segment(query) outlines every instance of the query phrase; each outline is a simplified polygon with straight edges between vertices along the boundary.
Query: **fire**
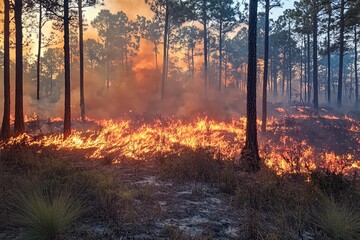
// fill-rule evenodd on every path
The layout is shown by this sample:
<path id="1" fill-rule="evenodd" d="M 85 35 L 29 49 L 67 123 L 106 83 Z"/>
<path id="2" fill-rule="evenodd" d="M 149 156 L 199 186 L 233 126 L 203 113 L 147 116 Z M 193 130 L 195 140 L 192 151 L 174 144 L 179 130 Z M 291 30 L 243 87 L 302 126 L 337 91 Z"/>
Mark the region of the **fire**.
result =
<path id="1" fill-rule="evenodd" d="M 188 121 L 173 117 L 171 118 L 159 118 L 149 122 L 130 120 L 103 120 L 99 121 L 87 119 L 86 130 L 73 130 L 72 135 L 64 141 L 61 133 L 46 133 L 42 136 L 34 136 L 27 134 L 11 139 L 0 147 L 20 143 L 25 143 L 31 146 L 50 147 L 60 150 L 84 150 L 85 156 L 90 159 L 100 159 L 108 156 L 116 162 L 126 159 L 141 160 L 151 160 L 163 154 L 174 152 L 179 146 L 195 150 L 199 148 L 208 148 L 214 152 L 214 158 L 219 158 L 225 160 L 239 160 L 245 140 L 245 132 L 246 118 L 233 119 L 227 122 L 214 120 L 207 117 L 198 118 L 192 121 Z M 281 120 L 274 118 L 268 120 L 268 133 L 272 136 L 281 135 L 277 139 L 260 133 L 260 153 L 266 165 L 274 170 L 280 175 L 287 173 L 298 173 L 307 174 L 319 168 L 325 168 L 331 171 L 350 174 L 359 169 L 359 156 L 353 152 L 343 155 L 338 155 L 326 149 L 317 149 L 309 144 L 307 140 L 298 140 L 285 134 L 289 127 L 279 127 L 281 122 L 291 119 L 293 115 Z M 351 119 L 348 131 L 359 132 L 359 123 L 355 120 Z M 47 120 L 47 124 L 59 123 L 60 118 Z M 26 121 L 39 121 L 35 114 Z M 328 117 L 332 120 L 338 118 Z"/>

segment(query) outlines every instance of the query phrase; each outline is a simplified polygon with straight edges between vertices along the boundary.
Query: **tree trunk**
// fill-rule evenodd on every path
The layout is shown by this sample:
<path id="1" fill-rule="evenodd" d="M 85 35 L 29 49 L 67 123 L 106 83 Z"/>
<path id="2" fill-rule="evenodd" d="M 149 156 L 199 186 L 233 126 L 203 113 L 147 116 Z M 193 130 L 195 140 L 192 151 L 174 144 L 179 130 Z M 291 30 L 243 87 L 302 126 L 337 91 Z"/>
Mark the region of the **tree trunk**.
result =
<path id="1" fill-rule="evenodd" d="M 308 66 L 307 70 L 308 72 L 307 76 L 308 74 L 307 85 L 308 91 L 307 98 L 308 96 L 307 101 L 309 103 L 310 103 L 311 93 L 311 76 L 310 71 L 311 73 L 310 68 L 311 62 L 310 49 L 311 45 L 310 47 L 310 35 L 308 32 L 307 37 L 307 46 L 308 44 L 307 49 Z"/>
<path id="2" fill-rule="evenodd" d="M 105 44 L 106 58 L 106 63 L 105 61 L 106 69 L 106 86 L 108 90 L 110 87 L 110 70 L 109 51 L 109 20 L 108 18 L 107 24 Z"/>
<path id="3" fill-rule="evenodd" d="M 192 74 L 192 80 L 194 83 L 195 77 L 195 69 L 194 54 L 194 49 L 192 46 L 191 51 L 191 60 Z"/>
<path id="4" fill-rule="evenodd" d="M 313 61 L 313 84 L 314 100 L 313 98 L 314 109 L 317 111 L 319 107 L 318 104 L 318 61 L 317 57 L 318 47 L 317 45 L 318 41 L 318 5 L 317 0 L 314 0 L 313 13 Z"/>
<path id="5" fill-rule="evenodd" d="M 222 20 L 220 20 L 219 38 L 219 76 L 218 89 L 219 93 L 221 92 L 222 84 Z"/>
<path id="6" fill-rule="evenodd" d="M 291 26 L 289 22 L 289 33 L 288 31 L 289 37 L 289 67 L 289 87 L 288 85 L 289 91 L 289 100 L 291 104 L 292 98 L 292 54 L 291 37 Z"/>
<path id="7" fill-rule="evenodd" d="M 157 73 L 159 72 L 158 59 L 158 48 L 156 43 L 154 43 L 154 54 L 155 58 L 156 72 Z M 157 76 L 156 81 L 156 93 L 158 93 L 159 87 L 159 79 Z"/>
<path id="8" fill-rule="evenodd" d="M 15 0 L 15 14 L 16 36 L 16 87 L 15 110 L 15 121 L 14 130 L 16 135 L 19 135 L 25 132 L 24 116 L 23 111 L 23 55 L 22 42 L 23 38 L 22 33 L 22 0 Z"/>
<path id="9" fill-rule="evenodd" d="M 303 97 L 303 71 L 304 73 L 303 68 L 303 47 L 301 43 L 300 52 L 300 101 L 302 101 Z"/>
<path id="10" fill-rule="evenodd" d="M 327 70 L 328 68 L 327 77 L 327 85 L 328 83 L 327 90 L 327 101 L 329 105 L 331 102 L 331 51 L 331 40 L 330 36 L 331 26 L 331 18 L 332 14 L 330 9 L 329 11 L 328 19 L 327 34 Z"/>
<path id="11" fill-rule="evenodd" d="M 357 40 L 357 27 L 355 24 L 354 31 L 354 50 L 355 54 L 354 58 L 355 82 L 355 96 L 356 106 L 359 106 L 359 87 L 358 70 L 357 61 L 358 57 Z"/>
<path id="12" fill-rule="evenodd" d="M 344 31 L 345 25 L 344 14 L 345 4 L 345 0 L 341 0 L 340 13 L 340 36 L 339 41 L 340 45 L 339 52 L 339 71 L 338 90 L 337 103 L 338 107 L 341 107 L 342 103 L 342 99 L 343 77 L 343 68 L 344 60 L 343 62 L 344 56 Z"/>
<path id="13" fill-rule="evenodd" d="M 84 56 L 83 27 L 82 4 L 82 0 L 78 0 L 79 23 L 79 43 L 80 71 L 80 99 L 81 119 L 83 123 L 85 120 L 85 103 L 84 84 Z"/>
<path id="14" fill-rule="evenodd" d="M 69 28 L 69 0 L 64 0 L 64 55 L 65 77 L 65 103 L 64 124 L 64 139 L 67 139 L 71 134 L 71 102 L 70 69 L 70 50 L 69 39 L 70 35 Z"/>
<path id="15" fill-rule="evenodd" d="M 169 0 L 166 0 L 166 9 L 165 24 L 164 35 L 163 54 L 163 70 L 162 74 L 161 93 L 161 101 L 165 100 L 164 99 L 165 91 L 165 83 L 167 72 L 167 58 L 168 58 L 167 54 L 167 50 L 168 46 L 167 47 L 168 41 L 168 37 L 169 19 L 169 13 L 170 15 L 169 6 Z"/>
<path id="16" fill-rule="evenodd" d="M 277 97 L 278 95 L 278 71 L 276 63 L 274 61 L 274 70 L 273 77 L 274 77 L 273 81 L 273 85 L 274 97 Z"/>
<path id="17" fill-rule="evenodd" d="M 39 23 L 38 28 L 39 32 L 38 41 L 38 45 L 37 62 L 37 100 L 41 99 L 40 98 L 40 82 L 41 64 L 41 57 L 42 39 L 42 2 L 40 2 L 39 5 Z"/>
<path id="18" fill-rule="evenodd" d="M 203 0 L 203 19 L 204 37 L 203 35 L 204 41 L 203 39 L 204 47 L 204 89 L 205 97 L 207 97 L 208 79 L 208 48 L 207 23 L 207 0 Z"/>
<path id="19" fill-rule="evenodd" d="M 282 68 L 282 90 L 281 88 L 282 92 L 282 97 L 284 97 L 285 89 L 286 73 L 285 69 L 286 71 L 286 56 L 285 51 L 284 49 L 284 54 Z"/>
<path id="20" fill-rule="evenodd" d="M 4 67 L 4 109 L 2 125 L 1 132 L 1 138 L 3 139 L 7 139 L 9 138 L 11 133 L 10 132 L 10 4 L 9 0 L 4 0 L 4 63 L 3 61 Z"/>
<path id="21" fill-rule="evenodd" d="M 256 51 L 257 33 L 257 12 L 258 0 L 250 0 L 250 7 L 249 22 L 248 61 L 247 88 L 247 115 L 246 138 L 245 146 L 242 151 L 241 158 L 243 164 L 246 170 L 252 172 L 256 172 L 260 170 L 260 159 L 258 150 L 257 129 L 256 97 L 256 93 L 257 57 Z"/>
<path id="22" fill-rule="evenodd" d="M 307 96 L 307 90 L 308 74 L 308 70 L 307 53 L 307 47 L 306 38 L 304 35 L 304 103 L 306 102 Z"/>
<path id="23" fill-rule="evenodd" d="M 263 132 L 266 132 L 267 118 L 267 88 L 268 76 L 268 72 L 269 62 L 268 64 L 269 58 L 269 22 L 270 4 L 270 0 L 266 0 L 265 5 L 265 29 L 264 50 L 264 66 L 263 87 L 263 91 L 262 112 L 262 126 L 261 128 Z"/>

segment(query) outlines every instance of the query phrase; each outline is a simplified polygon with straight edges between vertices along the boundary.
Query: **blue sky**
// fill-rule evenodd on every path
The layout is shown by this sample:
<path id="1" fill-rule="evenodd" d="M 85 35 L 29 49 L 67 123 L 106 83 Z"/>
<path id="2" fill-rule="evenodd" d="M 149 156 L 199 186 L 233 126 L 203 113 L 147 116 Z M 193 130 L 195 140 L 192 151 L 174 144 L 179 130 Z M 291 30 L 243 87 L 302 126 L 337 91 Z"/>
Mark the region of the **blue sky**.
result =
<path id="1" fill-rule="evenodd" d="M 281 8 L 273 8 L 271 11 L 271 18 L 276 19 L 282 14 L 284 10 L 294 8 L 294 1 L 292 0 L 284 0 L 283 3 L 283 7 Z"/>

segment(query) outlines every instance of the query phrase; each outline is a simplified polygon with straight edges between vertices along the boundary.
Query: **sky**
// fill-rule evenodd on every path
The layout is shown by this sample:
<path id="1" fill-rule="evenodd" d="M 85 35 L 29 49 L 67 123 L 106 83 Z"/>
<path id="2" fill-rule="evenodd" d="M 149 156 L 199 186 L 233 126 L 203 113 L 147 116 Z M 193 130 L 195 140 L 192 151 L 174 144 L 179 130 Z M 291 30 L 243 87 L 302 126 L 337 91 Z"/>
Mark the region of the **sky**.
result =
<path id="1" fill-rule="evenodd" d="M 148 17 L 152 16 L 152 13 L 147 5 L 146 5 L 144 0 L 105 0 L 105 5 L 100 8 L 98 7 L 89 8 L 87 11 L 87 18 L 90 22 L 94 18 L 95 18 L 98 12 L 102 8 L 109 9 L 111 12 L 116 12 L 120 10 L 125 12 L 130 18 L 134 19 L 138 15 L 142 15 Z M 273 8 L 271 11 L 271 18 L 276 19 L 282 14 L 285 9 L 293 8 L 294 2 L 293 0 L 283 0 L 283 8 Z M 259 10 L 263 10 L 260 7 Z"/>

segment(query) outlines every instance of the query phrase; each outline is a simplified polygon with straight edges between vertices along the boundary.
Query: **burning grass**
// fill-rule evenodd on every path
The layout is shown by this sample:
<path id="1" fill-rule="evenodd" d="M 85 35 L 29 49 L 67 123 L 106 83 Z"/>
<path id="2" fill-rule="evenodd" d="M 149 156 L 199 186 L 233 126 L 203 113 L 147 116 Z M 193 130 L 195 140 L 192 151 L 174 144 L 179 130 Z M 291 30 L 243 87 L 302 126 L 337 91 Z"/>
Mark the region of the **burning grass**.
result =
<path id="1" fill-rule="evenodd" d="M 127 159 L 148 161 L 175 154 L 179 154 L 179 148 L 188 148 L 194 150 L 199 148 L 210 149 L 214 159 L 237 161 L 240 157 L 241 152 L 245 139 L 245 117 L 228 121 L 219 121 L 205 117 L 189 120 L 172 117 L 168 118 L 156 118 L 149 120 L 130 119 L 117 121 L 109 120 L 96 121 L 91 119 L 84 125 L 75 122 L 76 127 L 70 138 L 64 141 L 60 131 L 61 122 L 54 120 L 42 121 L 33 116 L 28 124 L 33 131 L 2 144 L 1 148 L 7 145 L 22 143 L 29 146 L 48 147 L 60 150 L 81 151 L 88 159 L 106 159 L 110 162 L 117 163 Z M 289 110 L 293 113 L 281 108 L 277 109 L 285 116 L 270 119 L 267 134 L 260 134 L 260 153 L 266 165 L 276 171 L 279 175 L 288 174 L 309 174 L 318 169 L 325 169 L 347 175 L 353 175 L 359 169 L 360 149 L 360 133 L 358 129 L 360 125 L 360 121 L 347 117 L 332 116 L 326 112 L 321 115 L 313 115 L 305 113 L 310 109 L 297 107 Z"/>

